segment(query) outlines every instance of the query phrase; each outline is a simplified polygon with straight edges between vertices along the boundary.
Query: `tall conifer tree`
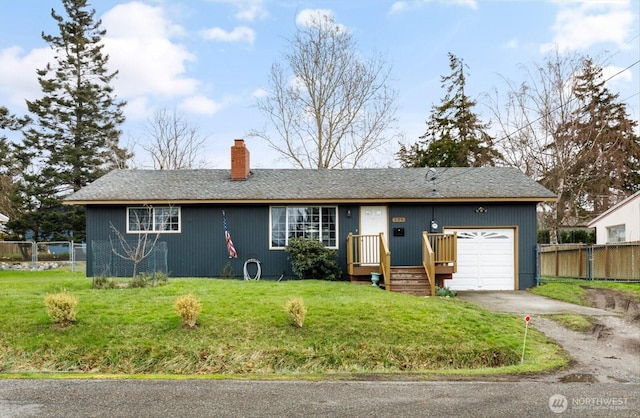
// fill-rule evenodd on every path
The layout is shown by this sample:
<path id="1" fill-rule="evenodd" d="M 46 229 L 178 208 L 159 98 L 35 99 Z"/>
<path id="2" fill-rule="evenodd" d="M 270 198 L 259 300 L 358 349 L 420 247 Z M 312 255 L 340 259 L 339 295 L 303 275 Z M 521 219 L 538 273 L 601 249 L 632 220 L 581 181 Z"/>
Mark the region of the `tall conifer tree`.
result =
<path id="1" fill-rule="evenodd" d="M 565 218 L 577 223 L 582 223 L 603 212 L 611 206 L 636 191 L 640 186 L 638 181 L 640 174 L 640 140 L 636 132 L 637 123 L 628 116 L 626 105 L 619 100 L 619 95 L 611 92 L 606 86 L 601 67 L 597 65 L 590 59 L 586 59 L 581 70 L 576 76 L 574 87 L 574 95 L 579 105 L 573 112 L 571 121 L 560 126 L 560 130 L 572 142 L 575 153 L 569 172 L 568 183 L 568 196 L 566 206 L 559 209 L 565 211 Z M 555 173 L 551 170 L 543 181 L 554 177 Z"/>
<path id="2" fill-rule="evenodd" d="M 449 52 L 451 74 L 441 77 L 441 85 L 447 92 L 440 105 L 434 105 L 427 123 L 427 130 L 419 142 L 413 144 L 408 148 L 403 144 L 397 155 L 403 166 L 408 167 L 475 167 L 493 165 L 495 160 L 500 156 L 493 146 L 493 140 L 487 132 L 489 125 L 481 122 L 478 116 L 473 110 L 477 103 L 465 93 L 467 79 L 464 61 Z"/>
<path id="3" fill-rule="evenodd" d="M 117 100 L 111 84 L 118 72 L 107 69 L 108 57 L 103 51 L 102 37 L 107 33 L 101 26 L 101 21 L 94 20 L 95 10 L 89 8 L 87 0 L 61 0 L 67 16 L 62 16 L 52 9 L 51 16 L 58 23 L 59 35 L 41 35 L 55 52 L 55 61 L 37 72 L 43 95 L 39 100 L 27 101 L 28 110 L 34 115 L 34 125 L 24 132 L 24 143 L 20 148 L 25 177 L 22 186 L 25 210 L 35 213 L 24 213 L 22 231 L 33 231 L 36 239 L 69 239 L 72 234 L 75 240 L 84 240 L 85 222 L 84 210 L 77 207 L 62 207 L 62 200 L 64 196 L 81 188 L 116 167 L 123 167 L 131 156 L 119 144 L 121 133 L 119 127 L 124 121 L 123 108 L 126 102 Z"/>

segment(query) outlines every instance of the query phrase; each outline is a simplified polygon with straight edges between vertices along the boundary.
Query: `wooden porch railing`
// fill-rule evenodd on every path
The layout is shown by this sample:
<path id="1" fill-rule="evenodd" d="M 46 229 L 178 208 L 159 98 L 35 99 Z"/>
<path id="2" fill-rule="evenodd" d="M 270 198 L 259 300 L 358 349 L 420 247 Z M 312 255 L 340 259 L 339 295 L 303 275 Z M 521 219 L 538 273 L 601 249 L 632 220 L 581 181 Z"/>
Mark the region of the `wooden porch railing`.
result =
<path id="1" fill-rule="evenodd" d="M 423 238 L 427 238 L 435 255 L 434 263 L 438 265 L 447 265 L 453 267 L 453 273 L 457 272 L 457 233 L 450 234 L 438 233 L 431 233 L 423 232 Z"/>
<path id="2" fill-rule="evenodd" d="M 350 276 L 359 275 L 366 275 L 372 272 L 382 273 L 386 290 L 390 290 L 391 270 L 391 254 L 385 241 L 384 232 L 377 235 L 356 235 L 349 233 L 347 240 L 347 272 Z M 422 232 L 422 264 L 429 279 L 431 296 L 435 296 L 435 283 L 439 268 L 446 267 L 449 273 L 455 273 L 457 269 L 457 234 L 445 234 L 441 233 L 433 234 Z"/>
<path id="3" fill-rule="evenodd" d="M 430 286 L 430 295 L 435 297 L 435 260 L 436 256 L 431 245 L 431 241 L 429 238 L 428 233 L 423 232 L 422 239 L 422 263 L 426 273 Z"/>
<path id="4" fill-rule="evenodd" d="M 347 240 L 347 273 L 352 276 L 355 275 L 365 275 L 374 272 L 380 272 L 383 276 L 385 287 L 388 288 L 390 277 L 390 255 L 383 232 L 377 235 L 356 235 L 349 233 Z"/>
<path id="5" fill-rule="evenodd" d="M 379 233 L 379 249 L 380 253 L 379 257 L 380 263 L 380 273 L 382 273 L 385 285 L 385 290 L 390 292 L 391 288 L 390 284 L 391 276 L 390 270 L 391 268 L 391 256 L 390 252 L 387 247 L 384 237 L 384 233 Z"/>
<path id="6" fill-rule="evenodd" d="M 380 257 L 379 244 L 380 240 L 379 235 L 355 235 L 349 232 L 347 239 L 347 272 L 349 275 L 360 274 L 365 274 L 360 267 L 366 268 L 368 274 L 372 271 L 377 271 L 380 263 Z"/>

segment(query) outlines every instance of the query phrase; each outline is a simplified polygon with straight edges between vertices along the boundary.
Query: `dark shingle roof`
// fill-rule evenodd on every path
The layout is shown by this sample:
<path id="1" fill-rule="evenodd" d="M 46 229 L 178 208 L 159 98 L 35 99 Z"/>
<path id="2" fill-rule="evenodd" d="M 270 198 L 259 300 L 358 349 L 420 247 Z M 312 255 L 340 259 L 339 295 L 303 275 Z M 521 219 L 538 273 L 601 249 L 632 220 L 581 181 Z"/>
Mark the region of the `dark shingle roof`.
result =
<path id="1" fill-rule="evenodd" d="M 470 200 L 522 200 L 535 201 L 554 200 L 554 194 L 515 168 L 505 167 L 487 167 L 483 168 L 437 168 L 435 182 L 427 180 L 428 168 L 397 168 L 328 170 L 306 169 L 256 169 L 246 181 L 231 181 L 229 170 L 114 170 L 86 187 L 66 198 L 66 202 L 79 204 L 128 202 L 233 201 L 259 202 L 288 201 L 360 201 L 375 200 L 379 201 Z"/>

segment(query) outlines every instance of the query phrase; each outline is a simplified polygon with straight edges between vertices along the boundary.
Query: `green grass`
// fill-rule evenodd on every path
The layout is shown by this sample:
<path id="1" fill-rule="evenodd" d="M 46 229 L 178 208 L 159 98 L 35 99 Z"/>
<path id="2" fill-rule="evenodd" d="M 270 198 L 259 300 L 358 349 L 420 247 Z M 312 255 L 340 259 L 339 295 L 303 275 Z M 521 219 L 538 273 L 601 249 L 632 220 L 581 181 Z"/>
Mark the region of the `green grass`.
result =
<path id="1" fill-rule="evenodd" d="M 579 332 L 584 333 L 590 332 L 593 328 L 594 324 L 590 321 L 589 317 L 577 314 L 555 314 L 553 315 L 548 315 L 549 318 L 558 323 L 566 328 Z"/>
<path id="2" fill-rule="evenodd" d="M 589 302 L 586 296 L 587 293 L 584 287 L 598 288 L 604 288 L 628 293 L 633 299 L 640 300 L 640 283 L 634 283 L 612 282 L 576 280 L 577 281 L 559 282 L 552 282 L 544 283 L 530 290 L 532 293 L 584 306 L 590 306 Z"/>
<path id="3" fill-rule="evenodd" d="M 454 298 L 421 298 L 381 291 L 373 287 L 341 282 L 311 281 L 249 281 L 206 279 L 170 279 L 168 285 L 151 288 L 121 289 L 91 289 L 91 279 L 69 271 L 24 272 L 2 271 L 0 277 L 0 376 L 72 375 L 93 376 L 221 376 L 270 378 L 347 376 L 364 373 L 473 374 L 535 373 L 565 366 L 567 361 L 561 349 L 533 329 L 529 330 L 524 364 L 520 364 L 524 328 L 520 317 L 490 312 Z M 75 325 L 62 328 L 51 323 L 44 304 L 45 295 L 63 290 L 79 298 Z M 192 292 L 203 305 L 196 330 L 183 329 L 174 308 L 177 298 Z M 303 328 L 294 327 L 283 306 L 292 297 L 302 297 L 308 310 Z"/>

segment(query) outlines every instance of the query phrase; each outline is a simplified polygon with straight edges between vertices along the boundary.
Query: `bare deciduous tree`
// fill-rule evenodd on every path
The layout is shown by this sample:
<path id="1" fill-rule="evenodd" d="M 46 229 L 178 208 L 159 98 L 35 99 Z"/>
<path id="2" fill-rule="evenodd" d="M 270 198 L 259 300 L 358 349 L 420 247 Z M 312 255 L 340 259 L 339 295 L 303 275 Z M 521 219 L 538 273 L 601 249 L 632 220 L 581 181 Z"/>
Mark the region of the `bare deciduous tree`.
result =
<path id="1" fill-rule="evenodd" d="M 156 111 L 148 121 L 146 127 L 149 143 L 141 147 L 148 152 L 152 160 L 154 169 L 169 170 L 200 168 L 206 165 L 201 155 L 207 137 L 201 137 L 198 132 L 198 127 L 188 122 L 184 116 L 175 111 L 171 112 L 164 108 Z"/>
<path id="2" fill-rule="evenodd" d="M 168 230 L 167 225 L 169 224 L 171 207 L 169 207 L 169 212 L 165 212 L 160 216 L 154 214 L 153 207 L 149 206 L 139 211 L 133 210 L 129 216 L 133 218 L 127 221 L 132 222 L 133 230 L 137 233 L 137 237 L 132 241 L 128 240 L 126 236 L 110 222 L 110 228 L 115 235 L 119 245 L 115 244 L 109 236 L 112 252 L 121 259 L 131 261 L 133 265 L 133 270 L 132 277 L 135 278 L 138 273 L 138 266 L 143 261 L 154 251 L 157 242 L 160 236 L 160 232 L 153 233 L 154 230 L 159 231 Z"/>
<path id="3" fill-rule="evenodd" d="M 390 133 L 392 126 L 396 121 L 394 104 L 397 93 L 388 87 L 390 68 L 381 57 L 365 60 L 357 50 L 352 34 L 331 17 L 318 15 L 312 18 L 310 24 L 300 27 L 293 38 L 289 40 L 289 50 L 284 53 L 284 65 L 276 63 L 271 68 L 268 94 L 257 99 L 257 108 L 265 115 L 275 132 L 273 136 L 266 130 L 250 132 L 250 136 L 263 138 L 283 157 L 299 168 L 350 168 L 360 166 L 372 152 L 391 142 L 396 133 Z"/>
<path id="4" fill-rule="evenodd" d="M 518 84 L 506 79 L 508 90 L 506 103 L 501 104 L 497 92 L 491 108 L 494 116 L 493 123 L 502 131 L 496 144 L 506 163 L 519 168 L 527 175 L 539 181 L 558 195 L 558 200 L 547 209 L 544 227 L 552 230 L 551 242 L 555 242 L 558 226 L 569 224 L 564 208 L 569 202 L 569 177 L 573 161 L 579 149 L 575 145 L 563 132 L 573 119 L 573 113 L 578 107 L 574 93 L 574 77 L 581 67 L 583 60 L 580 56 L 562 56 L 556 51 L 555 55 L 549 56 L 542 65 L 535 63 L 533 69 L 523 67 L 528 80 Z"/>
<path id="5" fill-rule="evenodd" d="M 509 92 L 504 106 L 498 106 L 498 99 L 493 104 L 494 120 L 502 130 L 499 146 L 506 163 L 519 168 L 557 194 L 558 198 L 554 204 L 547 207 L 543 227 L 551 230 L 550 242 L 556 243 L 558 227 L 578 225 L 607 209 L 610 201 L 627 195 L 635 189 L 633 184 L 637 178 L 640 144 L 634 132 L 636 124 L 626 116 L 626 106 L 618 101 L 618 96 L 609 91 L 602 76 L 602 69 L 589 58 L 577 55 L 561 56 L 557 53 L 545 59 L 545 63 L 526 70 L 528 80 L 518 85 L 508 82 Z"/>

